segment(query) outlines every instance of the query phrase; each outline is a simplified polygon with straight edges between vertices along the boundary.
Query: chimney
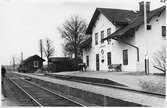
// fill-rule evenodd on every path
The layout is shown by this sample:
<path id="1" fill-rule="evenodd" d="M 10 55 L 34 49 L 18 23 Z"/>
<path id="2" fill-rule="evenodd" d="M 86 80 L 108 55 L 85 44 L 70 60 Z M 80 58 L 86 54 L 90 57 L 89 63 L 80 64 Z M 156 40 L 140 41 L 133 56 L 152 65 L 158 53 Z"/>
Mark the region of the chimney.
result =
<path id="1" fill-rule="evenodd" d="M 139 2 L 139 12 L 143 14 L 144 14 L 144 1 L 140 1 L 142 2 Z M 150 12 L 150 2 L 146 2 L 146 12 Z"/>

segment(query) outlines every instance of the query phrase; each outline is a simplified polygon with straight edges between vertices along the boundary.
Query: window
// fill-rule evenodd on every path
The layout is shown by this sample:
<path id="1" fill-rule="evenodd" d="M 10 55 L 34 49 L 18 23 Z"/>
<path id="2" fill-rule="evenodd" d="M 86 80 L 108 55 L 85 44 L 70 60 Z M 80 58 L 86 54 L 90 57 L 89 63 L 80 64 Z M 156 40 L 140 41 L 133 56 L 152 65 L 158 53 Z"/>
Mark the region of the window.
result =
<path id="1" fill-rule="evenodd" d="M 111 28 L 108 28 L 107 31 L 107 35 L 108 37 L 111 33 Z M 110 45 L 111 39 L 106 40 L 108 41 L 108 45 L 109 43 Z"/>
<path id="2" fill-rule="evenodd" d="M 89 56 L 86 56 L 87 67 L 88 65 L 89 67 Z"/>
<path id="3" fill-rule="evenodd" d="M 128 65 L 128 50 L 123 50 L 123 65 Z"/>
<path id="4" fill-rule="evenodd" d="M 35 61 L 33 62 L 34 68 L 37 68 L 39 64 L 38 65 L 38 61 Z"/>
<path id="5" fill-rule="evenodd" d="M 98 33 L 95 33 L 95 45 L 99 44 L 98 43 Z"/>
<path id="6" fill-rule="evenodd" d="M 107 35 L 108 37 L 111 33 L 111 28 L 108 28 L 107 31 Z"/>
<path id="7" fill-rule="evenodd" d="M 147 25 L 147 30 L 151 30 L 152 25 L 151 27 L 151 25 Z"/>
<path id="8" fill-rule="evenodd" d="M 108 52 L 107 55 L 108 65 L 111 65 L 111 52 Z"/>
<path id="9" fill-rule="evenodd" d="M 166 36 L 166 26 L 162 26 L 161 28 L 162 30 L 162 36 Z"/>
<path id="10" fill-rule="evenodd" d="M 101 39 L 101 43 L 105 43 L 104 42 L 102 39 L 104 39 L 104 31 L 101 31 Z"/>

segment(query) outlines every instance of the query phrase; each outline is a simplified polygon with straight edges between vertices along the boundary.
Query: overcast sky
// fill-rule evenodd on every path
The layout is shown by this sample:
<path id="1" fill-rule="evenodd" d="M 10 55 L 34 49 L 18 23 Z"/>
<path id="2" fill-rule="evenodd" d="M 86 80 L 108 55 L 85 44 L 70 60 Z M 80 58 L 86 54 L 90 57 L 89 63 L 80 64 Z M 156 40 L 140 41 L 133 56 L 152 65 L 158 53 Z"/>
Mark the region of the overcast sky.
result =
<path id="1" fill-rule="evenodd" d="M 54 43 L 54 46 L 56 50 L 55 57 L 58 57 L 63 56 L 62 47 L 63 40 L 62 40 L 58 31 L 57 28 L 61 26 L 70 16 L 75 15 L 79 15 L 89 23 L 90 20 L 96 8 L 96 7 L 111 8 L 125 9 L 134 10 L 138 10 L 138 2 L 142 0 L 0 0 L 0 47 L 1 51 L 0 56 L 0 60 L 1 64 L 9 64 L 12 56 L 20 57 L 22 51 L 24 59 L 32 55 L 36 54 L 40 55 L 39 50 L 39 39 L 44 39 L 47 37 L 51 39 Z M 148 0 L 151 1 L 151 9 L 154 9 L 161 6 L 160 0 Z"/>

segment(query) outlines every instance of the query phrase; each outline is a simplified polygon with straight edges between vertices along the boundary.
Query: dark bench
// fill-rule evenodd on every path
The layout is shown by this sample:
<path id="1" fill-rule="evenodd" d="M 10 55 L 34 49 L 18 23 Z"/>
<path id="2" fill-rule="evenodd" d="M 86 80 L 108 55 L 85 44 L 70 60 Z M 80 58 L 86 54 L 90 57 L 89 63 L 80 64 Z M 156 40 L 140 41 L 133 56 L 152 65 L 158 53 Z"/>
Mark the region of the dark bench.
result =
<path id="1" fill-rule="evenodd" d="M 123 70 L 121 69 L 122 65 L 120 64 L 110 64 L 112 65 L 108 65 L 108 71 L 111 71 L 109 70 L 114 71 L 118 71 L 119 72 Z"/>

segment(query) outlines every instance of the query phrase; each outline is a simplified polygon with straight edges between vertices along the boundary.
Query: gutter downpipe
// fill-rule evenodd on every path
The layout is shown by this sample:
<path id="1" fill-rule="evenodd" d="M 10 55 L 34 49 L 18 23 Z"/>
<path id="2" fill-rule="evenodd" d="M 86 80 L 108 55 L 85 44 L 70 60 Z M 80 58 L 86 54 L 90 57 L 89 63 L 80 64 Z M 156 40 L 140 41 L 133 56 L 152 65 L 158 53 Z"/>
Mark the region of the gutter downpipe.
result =
<path id="1" fill-rule="evenodd" d="M 139 63 L 139 48 L 136 46 L 124 41 L 120 39 L 119 40 L 114 38 L 112 39 L 119 41 L 132 47 L 136 48 L 137 52 L 137 60 Z"/>
<path id="2" fill-rule="evenodd" d="M 148 47 L 146 39 L 145 41 L 146 45 L 145 49 L 146 47 L 145 58 L 145 75 L 149 75 L 149 59 L 148 55 L 149 51 L 148 53 Z M 147 16 L 146 3 L 147 0 L 144 0 L 144 26 L 145 34 L 147 31 Z"/>

